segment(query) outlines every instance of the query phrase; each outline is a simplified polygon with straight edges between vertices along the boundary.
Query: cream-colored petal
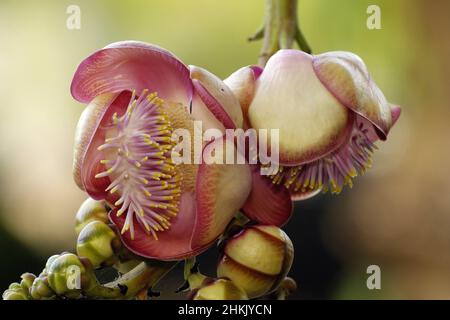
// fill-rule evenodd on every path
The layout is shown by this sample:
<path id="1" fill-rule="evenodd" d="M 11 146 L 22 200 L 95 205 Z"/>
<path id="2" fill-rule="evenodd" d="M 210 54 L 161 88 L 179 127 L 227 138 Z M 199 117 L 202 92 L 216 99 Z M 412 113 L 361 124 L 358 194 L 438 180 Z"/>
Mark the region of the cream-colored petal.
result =
<path id="1" fill-rule="evenodd" d="M 191 79 L 197 80 L 209 95 L 208 101 L 204 101 L 209 108 L 208 102 L 213 102 L 214 107 L 222 107 L 237 128 L 242 127 L 243 121 L 243 117 L 239 102 L 230 89 L 221 79 L 208 71 L 202 68 L 194 66 L 189 66 Z M 219 111 L 219 121 L 221 116 Z M 227 127 L 226 123 L 223 124 Z"/>
<path id="2" fill-rule="evenodd" d="M 255 73 L 255 67 L 247 66 L 236 71 L 223 81 L 228 86 L 239 101 L 242 111 L 244 119 L 244 122 L 248 122 L 248 109 L 252 100 L 254 96 L 255 89 L 255 85 L 257 76 Z M 258 72 L 262 71 L 260 68 Z"/>
<path id="3" fill-rule="evenodd" d="M 192 239 L 192 248 L 202 247 L 213 241 L 223 233 L 226 227 L 233 217 L 244 204 L 249 195 L 252 184 L 252 178 L 249 166 L 246 164 L 226 163 L 227 158 L 231 155 L 227 152 L 231 152 L 236 160 L 237 151 L 232 140 L 223 137 L 214 140 L 208 143 L 203 150 L 203 163 L 199 166 L 196 184 L 197 210 L 197 218 Z"/>
<path id="4" fill-rule="evenodd" d="M 371 78 L 366 66 L 359 56 L 349 52 L 328 52 L 314 57 L 313 62 L 314 69 L 319 79 L 341 103 L 372 122 L 381 132 L 381 136 L 384 140 L 393 124 L 390 106 L 384 95 L 379 88 Z"/>
<path id="5" fill-rule="evenodd" d="M 299 164 L 317 159 L 339 147 L 346 138 L 353 119 L 348 109 L 339 102 L 322 84 L 317 77 L 312 66 L 312 56 L 297 50 L 281 50 L 273 56 L 269 60 L 263 72 L 256 82 L 256 89 L 255 96 L 249 108 L 249 119 L 252 126 L 257 129 L 280 129 L 279 139 L 280 163 L 290 165 Z"/>

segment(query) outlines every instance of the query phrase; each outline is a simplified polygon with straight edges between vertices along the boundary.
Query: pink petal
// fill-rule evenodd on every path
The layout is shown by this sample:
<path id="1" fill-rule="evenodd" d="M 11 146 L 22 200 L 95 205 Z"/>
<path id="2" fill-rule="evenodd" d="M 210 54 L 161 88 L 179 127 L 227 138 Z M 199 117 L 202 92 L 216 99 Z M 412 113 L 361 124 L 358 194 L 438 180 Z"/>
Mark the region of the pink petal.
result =
<path id="1" fill-rule="evenodd" d="M 195 94 L 199 96 L 201 100 L 208 109 L 214 116 L 224 127 L 226 129 L 233 129 L 237 127 L 229 115 L 215 97 L 211 95 L 199 81 L 194 79 L 193 83 L 195 90 Z"/>
<path id="2" fill-rule="evenodd" d="M 263 68 L 260 67 L 255 65 L 253 65 L 249 67 L 252 69 L 252 70 L 254 74 L 255 78 L 256 81 L 259 78 L 263 71 Z"/>
<path id="3" fill-rule="evenodd" d="M 318 77 L 323 84 L 340 102 L 360 115 L 364 117 L 373 123 L 379 131 L 380 139 L 385 140 L 388 133 L 393 124 L 390 106 L 382 92 L 372 79 L 363 61 L 355 54 L 348 52 L 328 52 L 314 57 L 313 64 L 314 69 Z"/>
<path id="4" fill-rule="evenodd" d="M 106 94 L 106 101 L 103 102 L 105 95 L 101 95 L 92 101 L 81 118 L 78 127 L 78 132 L 74 150 L 80 149 L 75 152 L 74 165 L 74 176 L 77 183 L 84 190 L 94 199 L 104 199 L 106 195 L 105 190 L 110 183 L 109 178 L 95 178 L 95 175 L 106 170 L 104 166 L 100 162 L 102 154 L 96 149 L 105 142 L 105 129 L 111 121 L 113 115 L 116 111 L 119 116 L 124 113 L 128 105 L 131 96 L 131 92 L 123 92 L 119 94 Z M 96 106 L 98 100 L 102 101 L 98 109 Z M 117 97 L 112 102 L 110 97 Z M 94 111 L 90 113 L 91 107 Z"/>
<path id="5" fill-rule="evenodd" d="M 292 213 L 292 203 L 289 191 L 283 185 L 275 185 L 268 177 L 260 175 L 260 166 L 252 165 L 252 190 L 247 200 L 242 209 L 247 217 L 262 224 L 281 226 L 285 224 L 289 219 Z"/>
<path id="6" fill-rule="evenodd" d="M 251 186 L 251 175 L 249 166 L 246 164 L 208 164 L 204 162 L 199 167 L 198 172 L 196 189 L 197 197 L 197 219 L 191 245 L 195 248 L 204 246 L 216 240 L 224 231 L 228 224 L 243 205 L 249 195 Z M 215 148 L 216 154 L 219 158 L 224 159 L 226 146 L 235 150 L 234 143 L 230 140 L 224 138 L 214 140 L 205 146 L 203 153 L 203 158 L 205 162 L 210 156 L 207 148 Z M 218 148 L 223 142 L 223 149 L 219 150 Z"/>
<path id="7" fill-rule="evenodd" d="M 123 243 L 129 250 L 138 255 L 144 257 L 167 261 L 172 260 L 180 260 L 199 253 L 207 248 L 205 246 L 195 248 L 195 251 L 191 246 L 191 239 L 196 219 L 195 195 L 192 193 L 183 193 L 180 202 L 180 210 L 177 216 L 171 220 L 171 225 L 169 229 L 161 232 L 157 232 L 158 240 L 155 239 L 142 228 L 135 218 L 134 222 L 135 230 L 135 235 L 134 240 L 131 239 L 130 232 L 125 232 L 121 237 Z M 116 217 L 115 211 L 110 211 L 110 220 L 115 224 L 118 230 L 121 230 L 124 224 L 125 216 Z"/>
<path id="8" fill-rule="evenodd" d="M 84 60 L 77 69 L 72 82 L 71 91 L 74 98 L 81 102 L 88 103 L 96 96 L 106 92 L 119 92 L 125 90 L 135 90 L 139 92 L 145 89 L 156 91 L 161 98 L 169 101 L 181 103 L 188 106 L 192 97 L 192 84 L 190 80 L 188 68 L 175 56 L 168 51 L 157 46 L 135 41 L 115 42 L 96 52 Z"/>
<path id="9" fill-rule="evenodd" d="M 205 69 L 194 66 L 189 66 L 190 70 L 190 75 L 193 80 L 194 87 L 196 92 L 200 97 L 205 105 L 223 125 L 226 129 L 233 129 L 237 127 L 242 127 L 243 121 L 242 111 L 238 100 L 228 86 L 219 78 Z"/>
<path id="10" fill-rule="evenodd" d="M 392 122 L 392 126 L 396 123 L 399 118 L 401 114 L 401 107 L 397 105 L 392 105 L 390 106 L 391 108 Z"/>
<path id="11" fill-rule="evenodd" d="M 218 129 L 224 133 L 225 129 L 224 125 L 216 116 L 206 105 L 203 100 L 198 93 L 194 90 L 194 95 L 192 101 L 191 110 L 191 114 L 192 118 L 196 121 L 200 121 L 202 126 L 202 130 L 204 131 L 208 129 Z M 196 80 L 192 81 L 195 83 Z"/>

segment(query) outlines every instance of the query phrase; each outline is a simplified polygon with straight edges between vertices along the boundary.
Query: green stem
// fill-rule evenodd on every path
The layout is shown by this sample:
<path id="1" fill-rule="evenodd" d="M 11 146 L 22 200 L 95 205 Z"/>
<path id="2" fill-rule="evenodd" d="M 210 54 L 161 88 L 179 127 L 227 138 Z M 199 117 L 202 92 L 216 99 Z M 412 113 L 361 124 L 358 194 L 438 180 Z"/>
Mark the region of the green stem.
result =
<path id="1" fill-rule="evenodd" d="M 266 9 L 264 21 L 264 28 L 258 32 L 248 40 L 255 40 L 263 38 L 263 43 L 258 62 L 260 66 L 264 66 L 268 60 L 274 53 L 280 49 L 289 49 L 293 47 L 294 41 L 298 45 L 300 49 L 311 54 L 311 50 L 299 27 L 297 15 L 297 0 L 266 0 Z"/>
<path id="2" fill-rule="evenodd" d="M 196 257 L 192 257 L 190 258 L 185 260 L 184 265 L 184 279 L 187 280 L 191 274 L 192 269 L 196 263 Z"/>
<path id="3" fill-rule="evenodd" d="M 301 30 L 299 29 L 298 28 L 296 35 L 296 41 L 298 45 L 301 49 L 307 53 L 312 53 L 312 51 L 303 34 Z"/>
<path id="4" fill-rule="evenodd" d="M 140 291 L 145 290 L 156 285 L 162 277 L 163 278 L 178 262 L 165 262 L 153 261 L 151 262 L 142 262 L 130 271 L 114 281 L 103 285 L 97 283 L 86 290 L 85 295 L 92 298 L 117 299 L 129 299 L 135 297 Z"/>

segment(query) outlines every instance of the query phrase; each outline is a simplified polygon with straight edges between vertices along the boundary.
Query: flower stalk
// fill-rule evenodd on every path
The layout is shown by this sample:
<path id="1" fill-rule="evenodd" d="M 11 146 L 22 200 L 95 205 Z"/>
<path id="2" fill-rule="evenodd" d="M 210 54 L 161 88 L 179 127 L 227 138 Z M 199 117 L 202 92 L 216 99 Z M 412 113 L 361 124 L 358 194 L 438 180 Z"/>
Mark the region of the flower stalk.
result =
<path id="1" fill-rule="evenodd" d="M 258 63 L 262 67 L 264 67 L 269 58 L 276 52 L 281 49 L 291 49 L 296 42 L 300 49 L 307 53 L 311 53 L 311 49 L 304 36 L 299 26 L 299 23 L 297 15 L 297 0 L 266 0 L 266 9 L 263 27 L 248 39 L 249 41 L 253 41 L 262 39 L 263 41 Z"/>
<path id="2" fill-rule="evenodd" d="M 144 261 L 139 264 L 133 269 L 116 280 L 108 283 L 98 288 L 100 293 L 105 292 L 105 294 L 108 290 L 103 291 L 103 288 L 109 288 L 115 291 L 116 296 L 111 298 L 120 298 L 131 299 L 144 291 L 146 292 L 156 285 L 177 263 L 177 262 Z M 125 294 L 121 296 L 117 295 L 117 290 L 114 288 L 119 288 L 123 294 L 126 289 Z"/>

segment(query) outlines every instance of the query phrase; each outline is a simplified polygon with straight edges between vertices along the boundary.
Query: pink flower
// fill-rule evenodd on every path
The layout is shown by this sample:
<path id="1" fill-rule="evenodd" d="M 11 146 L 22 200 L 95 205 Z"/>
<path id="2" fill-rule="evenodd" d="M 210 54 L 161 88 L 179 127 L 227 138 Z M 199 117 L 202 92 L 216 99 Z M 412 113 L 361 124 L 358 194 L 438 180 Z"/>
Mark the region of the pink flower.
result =
<path id="1" fill-rule="evenodd" d="M 224 81 L 240 100 L 246 125 L 258 129 L 280 129 L 279 145 L 281 169 L 270 177 L 272 184 L 285 186 L 290 192 L 293 200 L 297 200 L 314 195 L 321 190 L 339 193 L 345 185 L 352 186 L 352 179 L 362 173 L 371 166 L 371 155 L 376 148 L 374 144 L 378 139 L 385 140 L 389 131 L 400 115 L 400 107 L 389 104 L 381 91 L 372 80 L 364 63 L 358 56 L 348 52 L 332 52 L 313 56 L 298 50 L 281 50 L 270 58 L 264 70 L 258 67 L 246 67 L 237 71 Z"/>
<path id="2" fill-rule="evenodd" d="M 79 121 L 75 142 L 74 161 L 74 178 L 79 187 L 95 199 L 105 199 L 111 208 L 110 218 L 120 231 L 123 243 L 137 255 L 164 260 L 176 260 L 197 254 L 205 249 L 218 238 L 237 211 L 244 205 L 251 188 L 251 172 L 248 165 L 226 164 L 175 164 L 170 156 L 176 142 L 171 138 L 175 129 L 185 129 L 194 132 L 194 120 L 202 120 L 203 129 L 216 128 L 223 132 L 227 128 L 242 127 L 243 118 L 239 103 L 230 90 L 220 79 L 203 69 L 185 65 L 171 53 L 159 47 L 139 42 L 118 42 L 97 51 L 82 62 L 75 73 L 71 87 L 72 95 L 76 100 L 88 104 Z M 234 145 L 232 141 L 222 138 L 209 142 L 208 146 L 221 143 Z M 210 156 L 204 147 L 201 155 L 204 159 Z"/>

